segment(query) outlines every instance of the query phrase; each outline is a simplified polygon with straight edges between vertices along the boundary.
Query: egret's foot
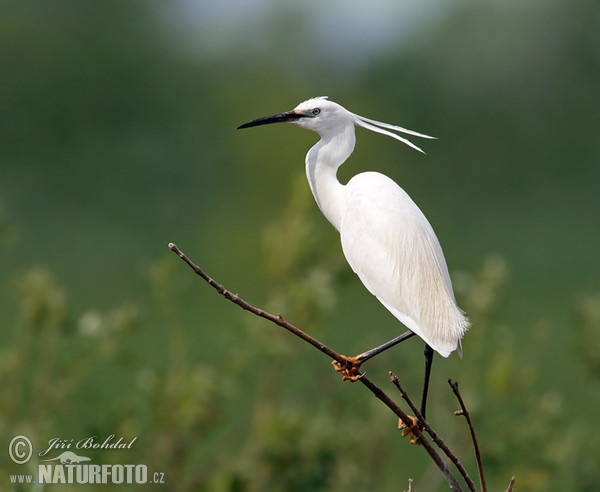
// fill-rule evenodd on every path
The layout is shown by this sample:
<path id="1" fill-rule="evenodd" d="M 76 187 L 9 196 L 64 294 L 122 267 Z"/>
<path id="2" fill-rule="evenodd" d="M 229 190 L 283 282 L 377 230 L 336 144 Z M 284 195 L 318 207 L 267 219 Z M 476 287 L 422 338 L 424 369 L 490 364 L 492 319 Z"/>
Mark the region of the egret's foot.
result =
<path id="1" fill-rule="evenodd" d="M 417 418 L 413 416 L 409 416 L 410 421 L 407 425 L 402 419 L 399 419 L 398 425 L 398 429 L 402 431 L 402 438 L 410 434 L 410 444 L 420 444 L 420 434 L 423 430 L 423 426 Z M 420 431 L 418 436 L 413 432 L 417 429 Z"/>
<path id="2" fill-rule="evenodd" d="M 363 374 L 360 372 L 360 368 L 362 361 L 357 357 L 350 357 L 342 355 L 343 358 L 346 362 L 343 364 L 335 360 L 331 362 L 335 371 L 342 373 L 342 381 L 348 380 L 354 382 L 361 378 Z"/>

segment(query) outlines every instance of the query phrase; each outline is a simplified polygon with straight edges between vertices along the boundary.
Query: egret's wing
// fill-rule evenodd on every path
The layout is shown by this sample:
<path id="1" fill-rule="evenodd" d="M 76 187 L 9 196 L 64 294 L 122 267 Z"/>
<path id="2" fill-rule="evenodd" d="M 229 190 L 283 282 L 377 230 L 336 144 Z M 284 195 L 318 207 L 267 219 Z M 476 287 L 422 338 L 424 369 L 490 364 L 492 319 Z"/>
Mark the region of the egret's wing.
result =
<path id="1" fill-rule="evenodd" d="M 374 295 L 404 324 L 444 357 L 456 349 L 462 336 L 470 324 L 456 304 L 445 260 L 437 238 L 427 219 L 406 193 L 390 179 L 378 173 L 363 173 L 356 176 L 346 185 L 344 215 L 341 220 L 340 231 L 343 251 L 349 264 L 370 292 Z"/>

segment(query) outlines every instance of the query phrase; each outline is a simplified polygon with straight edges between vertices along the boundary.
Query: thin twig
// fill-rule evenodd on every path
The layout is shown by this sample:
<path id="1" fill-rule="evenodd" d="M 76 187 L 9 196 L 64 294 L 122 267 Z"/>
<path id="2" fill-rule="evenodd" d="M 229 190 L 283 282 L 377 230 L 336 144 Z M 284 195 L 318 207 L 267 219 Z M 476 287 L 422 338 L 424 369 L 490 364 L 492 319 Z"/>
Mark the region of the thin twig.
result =
<path id="1" fill-rule="evenodd" d="M 514 484 L 516 479 L 517 478 L 513 476 L 511 479 L 509 484 L 505 492 L 512 492 L 513 490 Z"/>
<path id="2" fill-rule="evenodd" d="M 470 491 L 476 492 L 475 484 L 462 464 L 459 459 L 438 434 L 433 429 L 429 423 L 424 417 L 408 396 L 407 392 L 402 386 L 394 373 L 390 371 L 389 375 L 392 382 L 398 389 L 402 398 L 407 402 L 415 416 L 423 427 L 424 430 L 430 435 L 432 439 L 438 446 L 454 464 L 465 481 Z"/>
<path id="3" fill-rule="evenodd" d="M 192 270 L 209 284 L 220 294 L 243 309 L 272 322 L 283 328 L 307 342 L 329 357 L 344 365 L 348 362 L 341 355 L 324 344 L 283 319 L 282 315 L 273 315 L 248 303 L 237 295 L 232 293 L 205 273 L 200 267 L 193 262 L 173 243 L 169 243 L 168 248 L 178 255 Z M 440 470 L 453 491 L 458 492 L 462 490 L 458 482 L 451 472 L 446 464 L 430 442 L 423 435 L 418 427 L 414 432 L 418 440 Z M 409 418 L 387 394 L 363 374 L 358 380 L 365 386 L 380 400 L 404 422 L 408 422 Z"/>
<path id="4" fill-rule="evenodd" d="M 344 366 L 347 362 L 341 355 L 334 351 L 324 344 L 283 319 L 281 315 L 274 315 L 263 310 L 255 307 L 238 296 L 238 294 L 234 294 L 218 283 L 209 276 L 197 265 L 193 262 L 173 243 L 169 243 L 168 248 L 175 253 L 198 275 L 202 278 L 220 294 L 243 309 L 272 322 L 283 328 L 309 343 L 322 352 L 335 360 Z"/>
<path id="5" fill-rule="evenodd" d="M 469 414 L 458 388 L 458 382 L 454 382 L 450 379 L 447 380 L 457 398 L 461 408 L 461 410 L 454 412 L 458 416 L 463 415 L 467 421 L 473 444 L 475 453 L 479 477 L 482 492 L 487 492 L 482 461 L 480 452 L 474 428 Z"/>
<path id="6" fill-rule="evenodd" d="M 462 490 L 458 482 L 451 472 L 446 464 L 437 452 L 429 440 L 425 437 L 420 429 L 417 426 L 413 431 L 417 442 L 424 448 L 438 467 L 448 482 L 452 490 L 457 492 Z M 385 404 L 404 422 L 410 422 L 410 417 L 404 412 L 400 408 L 397 404 L 390 399 L 388 395 L 364 375 L 358 380 L 369 388 L 373 394 Z"/>

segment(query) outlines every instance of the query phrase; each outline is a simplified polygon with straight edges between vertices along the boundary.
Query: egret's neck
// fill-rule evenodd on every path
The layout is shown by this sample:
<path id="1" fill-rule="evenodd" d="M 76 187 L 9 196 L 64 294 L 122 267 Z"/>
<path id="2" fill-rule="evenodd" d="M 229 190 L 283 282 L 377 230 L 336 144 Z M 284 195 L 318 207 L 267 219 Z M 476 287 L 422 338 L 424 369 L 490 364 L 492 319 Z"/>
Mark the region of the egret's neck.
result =
<path id="1" fill-rule="evenodd" d="M 322 213 L 339 232 L 341 218 L 343 185 L 338 181 L 336 174 L 338 169 L 352 153 L 355 143 L 354 125 L 348 125 L 342 132 L 331 135 L 321 135 L 321 140 L 310 149 L 306 156 L 306 173 L 312 193 Z"/>

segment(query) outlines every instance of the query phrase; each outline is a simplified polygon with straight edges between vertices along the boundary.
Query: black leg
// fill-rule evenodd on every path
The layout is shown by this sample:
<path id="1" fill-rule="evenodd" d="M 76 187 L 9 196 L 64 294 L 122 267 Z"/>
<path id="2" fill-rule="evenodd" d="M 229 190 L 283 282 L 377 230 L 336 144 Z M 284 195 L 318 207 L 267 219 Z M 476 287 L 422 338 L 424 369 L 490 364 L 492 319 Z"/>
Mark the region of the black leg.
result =
<path id="1" fill-rule="evenodd" d="M 355 357 L 362 363 L 371 358 L 394 346 L 403 341 L 415 335 L 412 331 L 409 330 L 401 335 L 379 346 L 367 351 Z"/>
<path id="2" fill-rule="evenodd" d="M 386 350 L 415 335 L 415 334 L 410 330 L 397 337 L 379 346 L 353 357 L 341 356 L 347 361 L 343 364 L 334 360 L 332 363 L 334 370 L 342 373 L 342 380 L 357 381 L 362 375 L 360 372 L 360 367 L 364 362 Z"/>
<path id="3" fill-rule="evenodd" d="M 420 411 L 424 419 L 426 416 L 426 406 L 428 391 L 430 376 L 431 368 L 433 359 L 434 351 L 430 346 L 426 344 L 424 353 L 425 359 L 425 374 L 421 406 Z"/>

